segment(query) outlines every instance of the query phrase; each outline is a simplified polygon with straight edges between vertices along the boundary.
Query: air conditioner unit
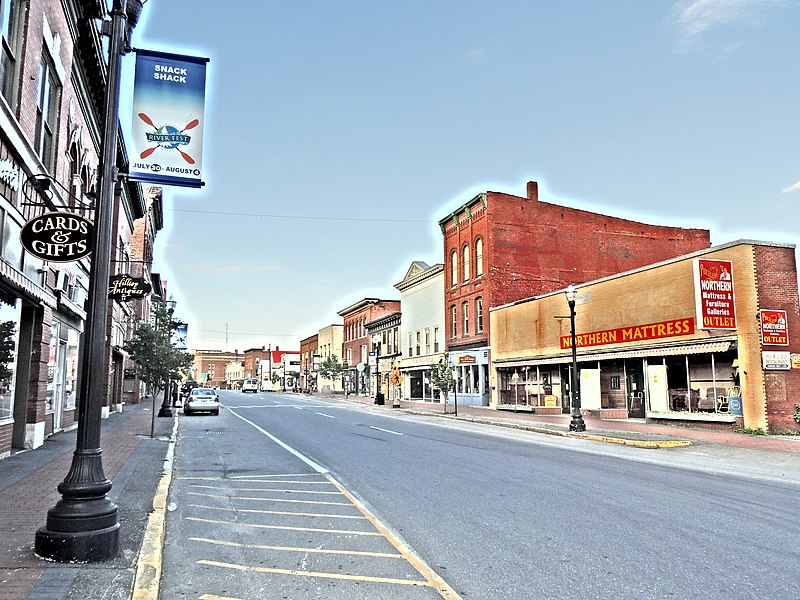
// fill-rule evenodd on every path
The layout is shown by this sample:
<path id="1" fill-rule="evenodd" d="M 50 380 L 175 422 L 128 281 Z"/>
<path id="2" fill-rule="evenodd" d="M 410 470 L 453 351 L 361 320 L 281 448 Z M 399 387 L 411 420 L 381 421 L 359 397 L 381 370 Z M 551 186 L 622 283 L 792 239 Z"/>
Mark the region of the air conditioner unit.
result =
<path id="1" fill-rule="evenodd" d="M 55 289 L 60 291 L 67 292 L 69 288 L 69 272 L 61 270 L 57 272 Z"/>

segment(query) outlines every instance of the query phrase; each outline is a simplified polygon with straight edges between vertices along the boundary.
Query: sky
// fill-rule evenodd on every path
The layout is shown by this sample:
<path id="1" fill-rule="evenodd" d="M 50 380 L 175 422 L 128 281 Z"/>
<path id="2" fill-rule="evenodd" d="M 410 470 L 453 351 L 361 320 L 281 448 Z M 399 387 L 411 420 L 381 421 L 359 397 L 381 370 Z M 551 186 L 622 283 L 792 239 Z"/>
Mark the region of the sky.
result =
<path id="1" fill-rule="evenodd" d="M 176 316 L 189 323 L 189 348 L 233 351 L 270 345 L 289 351 L 324 326 L 342 322 L 337 312 L 368 296 L 399 300 L 398 284 L 413 261 L 444 262 L 439 220 L 480 192 L 490 190 L 525 196 L 527 180 L 539 182 L 539 200 L 653 224 L 709 229 L 713 246 L 741 239 L 800 244 L 800 136 L 797 32 L 800 28 L 800 0 L 639 0 L 571 1 L 375 0 L 242 1 L 230 6 L 207 0 L 148 0 L 132 39 L 135 47 L 209 58 L 203 144 L 204 188 L 164 187 L 164 228 L 157 237 L 154 265 L 177 302 Z M 124 58 L 120 122 L 128 133 L 134 58 Z"/>

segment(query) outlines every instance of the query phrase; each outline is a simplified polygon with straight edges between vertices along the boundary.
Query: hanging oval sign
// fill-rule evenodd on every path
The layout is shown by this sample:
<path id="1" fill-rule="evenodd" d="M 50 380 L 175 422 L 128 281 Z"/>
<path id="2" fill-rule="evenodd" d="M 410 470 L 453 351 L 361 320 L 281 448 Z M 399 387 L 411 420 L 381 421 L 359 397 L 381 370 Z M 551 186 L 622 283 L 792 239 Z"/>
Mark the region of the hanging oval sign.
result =
<path id="1" fill-rule="evenodd" d="M 33 255 L 43 260 L 54 262 L 69 262 L 76 261 L 90 254 L 91 250 L 90 240 L 93 228 L 92 222 L 78 215 L 67 212 L 52 212 L 43 214 L 27 222 L 20 232 L 20 239 L 24 248 Z"/>

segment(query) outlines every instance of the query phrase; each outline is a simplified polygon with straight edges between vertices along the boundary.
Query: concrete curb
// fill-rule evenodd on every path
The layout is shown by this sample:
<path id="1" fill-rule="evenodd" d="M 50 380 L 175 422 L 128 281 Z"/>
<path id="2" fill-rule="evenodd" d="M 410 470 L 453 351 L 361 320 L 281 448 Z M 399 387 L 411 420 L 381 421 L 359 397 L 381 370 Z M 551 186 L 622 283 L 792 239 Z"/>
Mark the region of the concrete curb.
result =
<path id="1" fill-rule="evenodd" d="M 634 440 L 625 438 L 603 435 L 598 435 L 574 432 L 567 432 L 554 429 L 512 422 L 501 422 L 496 420 L 466 416 L 457 416 L 450 414 L 438 413 L 430 411 L 422 411 L 405 408 L 395 409 L 409 414 L 438 417 L 510 428 L 556 436 L 577 438 L 642 448 L 654 449 L 693 446 L 693 441 L 687 440 Z"/>
<path id="2" fill-rule="evenodd" d="M 153 501 L 153 511 L 149 516 L 141 548 L 137 562 L 134 584 L 131 599 L 136 600 L 158 600 L 160 588 L 160 582 L 164 539 L 165 535 L 165 521 L 169 488 L 171 483 L 174 452 L 177 435 L 178 419 L 176 418 L 163 467 L 163 471 Z"/>

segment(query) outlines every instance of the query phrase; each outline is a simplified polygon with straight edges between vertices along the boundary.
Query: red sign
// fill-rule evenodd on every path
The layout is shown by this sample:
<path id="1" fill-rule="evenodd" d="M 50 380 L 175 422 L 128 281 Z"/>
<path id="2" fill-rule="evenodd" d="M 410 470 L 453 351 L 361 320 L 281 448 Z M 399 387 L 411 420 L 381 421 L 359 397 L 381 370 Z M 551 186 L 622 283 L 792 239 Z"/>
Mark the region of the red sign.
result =
<path id="1" fill-rule="evenodd" d="M 576 334 L 576 347 L 582 347 L 631 342 L 687 335 L 693 334 L 695 330 L 693 318 L 686 318 L 661 322 L 587 333 Z M 571 334 L 560 338 L 561 349 L 571 349 Z"/>
<path id="2" fill-rule="evenodd" d="M 695 259 L 694 264 L 695 292 L 696 306 L 696 317 L 699 329 L 736 329 L 736 325 L 734 301 L 734 290 L 732 276 L 732 261 L 709 259 Z"/>
<path id="3" fill-rule="evenodd" d="M 761 343 L 764 345 L 789 346 L 789 341 L 787 319 L 787 312 L 782 310 L 772 310 L 762 309 L 760 312 L 761 334 Z"/>

